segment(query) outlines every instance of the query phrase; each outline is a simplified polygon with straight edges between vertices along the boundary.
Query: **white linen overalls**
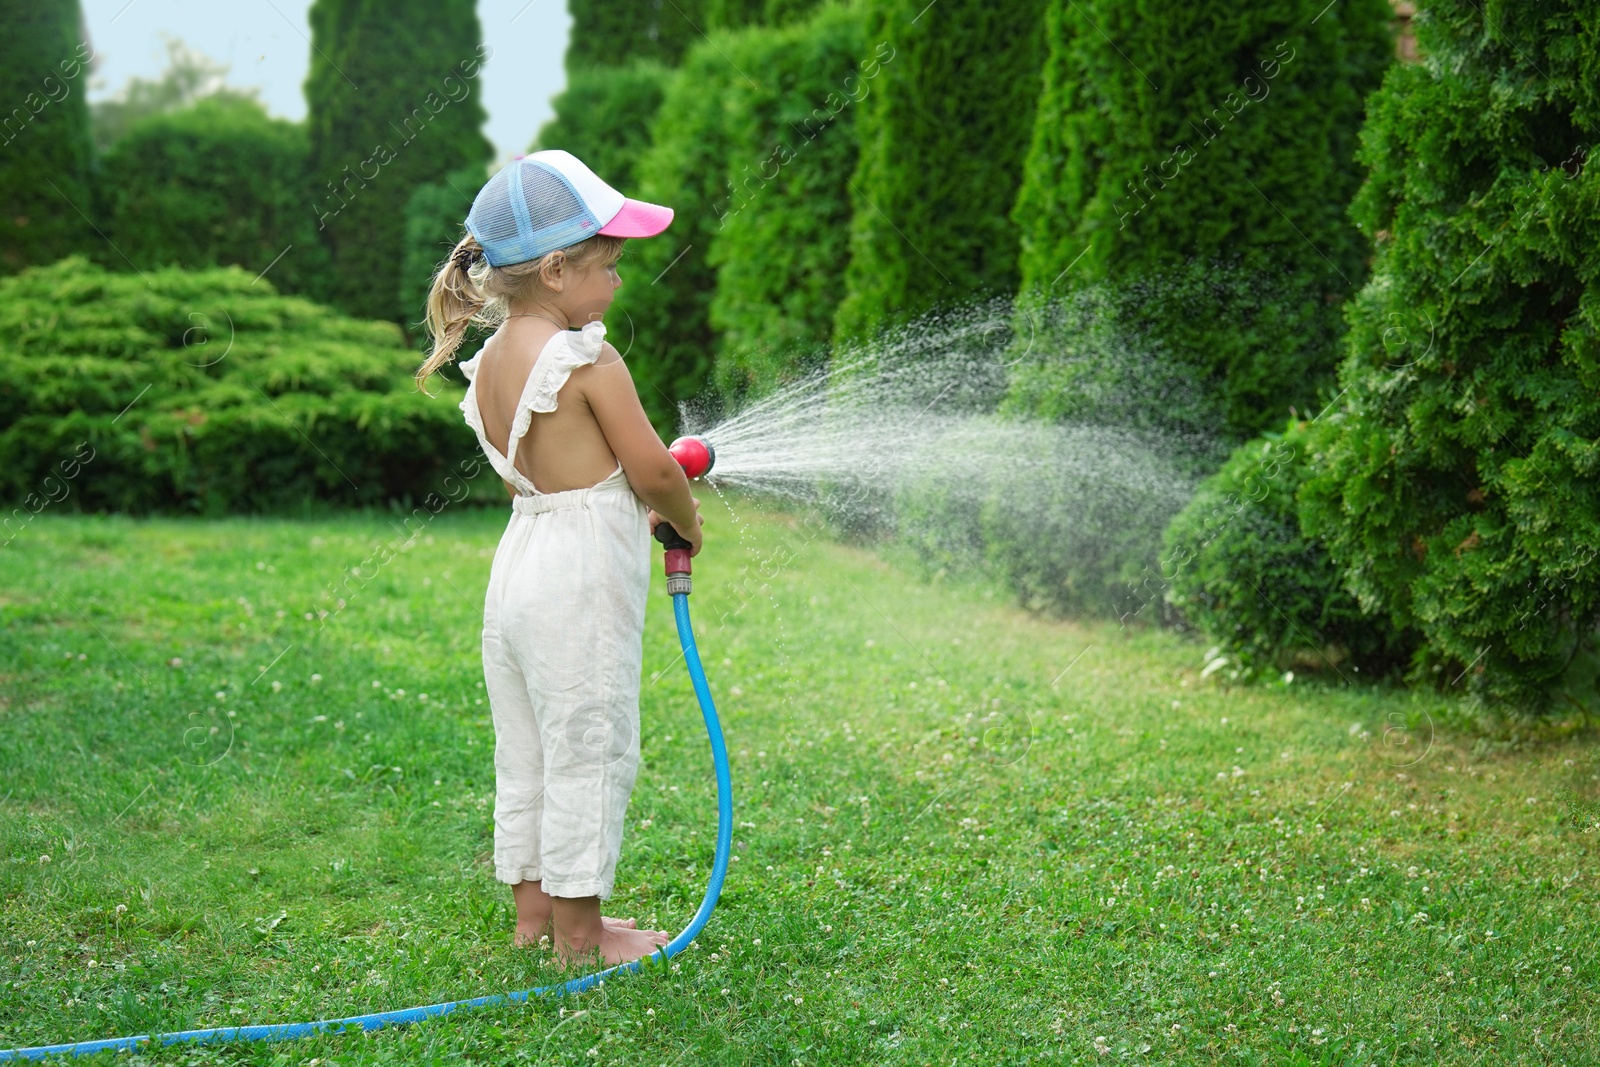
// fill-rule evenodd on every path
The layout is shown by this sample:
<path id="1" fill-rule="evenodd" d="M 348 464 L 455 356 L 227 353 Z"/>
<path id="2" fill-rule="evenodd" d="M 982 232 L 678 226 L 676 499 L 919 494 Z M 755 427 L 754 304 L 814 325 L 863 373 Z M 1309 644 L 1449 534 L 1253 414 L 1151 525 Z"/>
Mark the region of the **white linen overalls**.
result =
<path id="1" fill-rule="evenodd" d="M 639 702 L 643 629 L 649 581 L 650 539 L 646 505 L 635 495 L 621 467 L 593 487 L 545 494 L 538 491 L 513 462 L 533 413 L 554 411 L 558 392 L 575 367 L 595 362 L 606 328 L 596 320 L 578 332 L 563 330 L 552 336 L 531 371 L 518 402 L 504 456 L 488 441 L 477 401 L 474 378 L 483 351 L 459 366 L 470 382 L 460 407 L 495 470 L 516 488 L 511 517 L 494 556 L 485 601 L 482 646 L 485 679 L 495 732 L 494 869 L 498 881 L 542 880 L 544 892 L 563 897 L 611 896 L 621 844 L 624 816 L 639 765 Z"/>

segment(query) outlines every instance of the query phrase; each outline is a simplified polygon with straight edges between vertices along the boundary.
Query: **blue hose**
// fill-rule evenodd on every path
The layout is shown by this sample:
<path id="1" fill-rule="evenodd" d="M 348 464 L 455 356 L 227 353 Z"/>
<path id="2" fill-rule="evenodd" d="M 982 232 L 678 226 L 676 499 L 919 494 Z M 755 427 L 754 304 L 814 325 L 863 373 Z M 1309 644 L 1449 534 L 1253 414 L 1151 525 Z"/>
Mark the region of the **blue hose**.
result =
<path id="1" fill-rule="evenodd" d="M 202 1029 L 154 1035 L 143 1035 L 0 1050 L 0 1062 L 21 1059 L 40 1059 L 54 1055 L 85 1055 L 108 1050 L 135 1049 L 147 1041 L 159 1040 L 162 1044 L 291 1039 L 355 1025 L 369 1031 L 388 1026 L 417 1022 L 455 1011 L 523 1002 L 533 995 L 561 995 L 583 991 L 615 974 L 638 970 L 645 962 L 662 963 L 683 950 L 706 925 L 718 900 L 729 862 L 733 821 L 730 774 L 725 744 L 693 635 L 686 592 L 672 595 L 679 638 L 709 735 L 716 775 L 718 796 L 718 827 L 713 868 L 704 900 L 687 928 L 669 943 L 648 956 L 562 983 L 529 990 L 329 1020 Z"/>

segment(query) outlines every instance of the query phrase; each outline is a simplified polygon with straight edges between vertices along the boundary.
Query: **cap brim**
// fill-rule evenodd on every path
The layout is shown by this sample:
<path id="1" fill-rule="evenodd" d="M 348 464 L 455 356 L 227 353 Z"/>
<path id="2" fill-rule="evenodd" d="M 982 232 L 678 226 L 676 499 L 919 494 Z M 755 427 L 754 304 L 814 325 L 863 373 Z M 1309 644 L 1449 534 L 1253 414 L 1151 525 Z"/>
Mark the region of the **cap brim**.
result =
<path id="1" fill-rule="evenodd" d="M 634 238 L 655 236 L 665 230 L 674 217 L 674 209 L 625 197 L 623 206 L 613 218 L 596 232 L 603 235 Z"/>

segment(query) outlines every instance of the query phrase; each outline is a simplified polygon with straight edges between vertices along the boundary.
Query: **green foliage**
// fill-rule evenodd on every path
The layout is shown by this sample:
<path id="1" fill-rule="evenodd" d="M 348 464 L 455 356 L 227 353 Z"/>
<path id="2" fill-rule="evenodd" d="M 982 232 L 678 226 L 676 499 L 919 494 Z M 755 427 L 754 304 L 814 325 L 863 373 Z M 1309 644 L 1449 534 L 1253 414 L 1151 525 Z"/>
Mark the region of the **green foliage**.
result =
<path id="1" fill-rule="evenodd" d="M 1170 490 L 1177 479 L 1197 483 L 1239 442 L 1280 421 L 1285 406 L 1309 407 L 1333 362 L 1338 300 L 1362 270 L 1359 236 L 1342 214 L 1356 180 L 1352 154 L 1363 92 L 1389 60 L 1384 0 L 1362 0 L 1318 14 L 1322 3 L 1281 0 L 1262 5 L 1050 1 L 1044 22 L 1048 51 L 1022 186 L 1010 214 L 1021 235 L 1017 331 L 1027 348 L 1016 360 L 1002 415 L 1126 433 L 1148 444 L 1128 478 L 1044 478 L 1038 492 L 1063 510 L 1010 532 L 998 526 L 989 549 L 1019 587 L 1056 610 L 1127 617 L 1155 598 L 1149 621 L 1170 621 L 1170 607 L 1142 589 L 1160 565 L 1162 533 L 1182 507 Z M 1157 459 L 1172 466 L 1154 487 L 1140 472 Z"/>
<path id="2" fill-rule="evenodd" d="M 650 149 L 639 159 L 634 173 L 637 191 L 620 188 L 628 196 L 674 208 L 674 220 L 660 236 L 629 242 L 618 269 L 624 279 L 608 317 L 609 338 L 627 360 L 644 407 L 659 432 L 671 436 L 678 424 L 677 402 L 697 396 L 710 379 L 714 341 L 707 311 L 717 280 L 706 254 L 716 235 L 717 217 L 713 209 L 727 196 L 727 171 L 733 155 L 727 136 L 723 102 L 739 75 L 724 56 L 739 38 L 755 31 L 713 31 L 707 42 L 690 49 L 666 85 L 662 101 L 650 126 Z"/>
<path id="3" fill-rule="evenodd" d="M 466 167 L 446 176 L 444 180 L 419 186 L 407 202 L 405 214 L 404 266 L 401 275 L 399 296 L 403 326 L 419 331 L 426 312 L 426 303 L 436 269 L 466 233 L 464 223 L 476 193 L 488 179 L 486 167 Z"/>
<path id="4" fill-rule="evenodd" d="M 256 100 L 237 96 L 208 96 L 181 110 L 156 114 L 136 124 L 103 159 L 103 201 L 110 243 L 96 250 L 97 260 L 111 269 L 127 269 L 129 262 L 142 271 L 163 266 L 193 268 L 236 264 L 254 275 L 269 270 L 267 278 L 286 291 L 305 292 L 319 288 L 327 276 L 327 255 L 318 242 L 314 218 L 306 209 L 303 180 L 307 149 L 305 127 L 269 116 Z"/>
<path id="5" fill-rule="evenodd" d="M 1013 407 L 1057 419 L 1103 417 L 1093 406 L 1102 394 L 1173 394 L 1173 402 L 1147 406 L 1134 417 L 1152 429 L 1220 435 L 1226 448 L 1282 422 L 1290 403 L 1305 411 L 1331 381 L 1341 327 L 1337 307 L 1363 280 L 1363 244 L 1343 212 L 1360 178 L 1353 157 L 1364 95 L 1376 85 L 1392 54 L 1386 0 L 1359 0 L 1326 8 L 1325 0 L 1161 2 L 1134 5 L 1114 0 L 1052 0 L 1044 21 L 1048 52 L 1022 187 L 1010 215 L 1021 232 L 1020 280 L 1025 311 L 1079 288 L 1099 286 L 1099 343 L 1085 346 L 1071 329 L 1052 335 L 1017 375 Z M 1138 357 L 1108 361 L 1096 356 L 1107 342 Z"/>
<path id="6" fill-rule="evenodd" d="M 819 0 L 702 0 L 706 26 L 720 28 L 739 28 L 751 25 L 777 26 L 808 20 L 819 5 Z"/>
<path id="7" fill-rule="evenodd" d="M 541 128 L 530 151 L 561 148 L 583 160 L 598 175 L 618 190 L 632 190 L 636 185 L 635 170 L 639 159 L 649 147 L 651 124 L 657 114 L 671 70 L 655 60 L 637 60 L 615 67 L 581 67 L 570 72 L 564 90 L 551 100 L 555 115 Z"/>
<path id="8" fill-rule="evenodd" d="M 706 259 L 716 271 L 715 294 L 707 310 L 716 336 L 715 385 L 726 398 L 764 392 L 817 365 L 826 355 L 845 262 L 851 209 L 847 179 L 857 162 L 856 113 L 878 83 L 865 72 L 878 72 L 878 58 L 868 53 L 860 15 L 853 8 L 829 3 L 810 21 L 742 36 L 728 56 L 739 69 L 764 72 L 758 84 L 735 80 L 724 99 L 725 137 L 732 153 L 727 170 L 734 189 L 712 205 L 719 218 Z"/>
<path id="9" fill-rule="evenodd" d="M 1591 649 L 1600 605 L 1600 487 L 1600 214 L 1600 181 L 1589 162 L 1600 106 L 1600 10 L 1591 0 L 1492 6 L 1488 18 L 1472 0 L 1439 0 L 1417 25 L 1422 64 L 1393 69 L 1370 103 L 1360 158 L 1371 170 L 1351 213 L 1376 242 L 1372 277 L 1351 305 L 1339 407 L 1320 424 L 1314 475 L 1301 492 L 1302 522 L 1327 545 L 1363 607 L 1425 634 L 1426 647 L 1413 665 L 1413 679 L 1447 683 L 1463 674 L 1477 700 L 1529 712 L 1547 711 L 1583 648 Z"/>
<path id="10" fill-rule="evenodd" d="M 74 257 L 0 281 L 0 465 L 0 498 L 31 510 L 65 494 L 84 510 L 216 513 L 284 508 L 319 500 L 342 504 L 422 500 L 477 452 L 477 442 L 457 411 L 460 389 L 429 399 L 416 392 L 411 376 L 416 360 L 392 323 L 351 320 L 304 299 L 280 296 L 245 270 L 108 272 Z"/>
<path id="11" fill-rule="evenodd" d="M 885 327 L 911 320 L 930 309 L 1016 289 L 1018 237 L 1004 210 L 1014 199 L 1032 125 L 1044 49 L 1039 28 L 1045 0 L 996 4 L 980 0 L 944 0 L 932 13 L 920 18 L 927 0 L 870 0 L 865 4 L 866 36 L 880 69 L 857 123 L 861 152 L 853 177 L 850 255 L 834 335 L 842 343 L 872 338 Z"/>
<path id="12" fill-rule="evenodd" d="M 1162 595 L 1187 621 L 1217 643 L 1247 679 L 1288 669 L 1335 670 L 1343 677 L 1353 669 L 1366 679 L 1385 673 L 1406 660 L 1416 635 L 1397 635 L 1386 619 L 1368 617 L 1342 585 L 1340 573 L 1321 546 L 1301 533 L 1294 497 L 1310 471 L 1307 461 L 1308 422 L 1291 420 L 1283 433 L 1271 433 L 1238 447 L 1221 468 L 1201 485 L 1191 501 L 1166 529 L 1161 567 L 1138 586 L 1140 599 Z"/>
<path id="13" fill-rule="evenodd" d="M 0 45 L 0 214 L 0 274 L 91 248 L 99 240 L 90 221 L 94 212 L 91 195 L 93 158 L 86 95 L 92 47 L 80 34 L 82 19 L 78 0 L 41 0 L 5 3 Z"/>
<path id="14" fill-rule="evenodd" d="M 671 65 L 680 62 L 689 47 L 704 40 L 700 31 L 709 28 L 706 21 L 706 0 L 589 0 L 569 5 L 572 21 L 565 65 L 569 78 L 585 69 L 614 67 L 619 56 L 629 60 L 643 59 Z"/>
<path id="15" fill-rule="evenodd" d="M 482 44 L 474 0 L 410 0 L 387 4 L 371 0 L 316 0 L 310 12 L 314 51 L 307 80 L 310 208 L 334 268 L 325 298 L 350 313 L 371 318 L 399 318 L 411 310 L 399 306 L 400 276 L 404 259 L 405 206 L 416 188 L 470 164 L 488 163 L 493 149 L 481 131 L 484 115 L 476 87 L 480 65 L 493 51 Z"/>
<path id="16" fill-rule="evenodd" d="M 840 234 L 850 211 L 841 193 L 854 158 L 850 113 L 857 105 L 843 94 L 870 92 L 878 65 L 862 54 L 860 16 L 846 4 L 829 3 L 803 24 L 713 31 L 706 42 L 691 49 L 667 83 L 649 130 L 649 148 L 637 162 L 635 197 L 674 208 L 674 223 L 657 239 L 631 242 L 623 264 L 631 260 L 613 310 L 613 335 L 620 350 L 632 349 L 631 367 L 647 411 L 662 434 L 677 430 L 679 404 L 702 402 L 701 417 L 711 417 L 718 398 L 706 395 L 715 363 L 725 366 L 714 384 L 737 396 L 759 377 L 771 383 L 802 365 L 827 334 L 844 253 Z"/>
<path id="17" fill-rule="evenodd" d="M 95 151 L 103 156 L 135 126 L 147 118 L 179 110 L 203 99 L 238 101 L 256 101 L 257 89 L 236 90 L 225 87 L 224 79 L 229 68 L 188 47 L 178 38 L 164 35 L 169 58 L 167 69 L 156 79 L 131 78 L 115 97 L 90 103 L 90 115 Z"/>

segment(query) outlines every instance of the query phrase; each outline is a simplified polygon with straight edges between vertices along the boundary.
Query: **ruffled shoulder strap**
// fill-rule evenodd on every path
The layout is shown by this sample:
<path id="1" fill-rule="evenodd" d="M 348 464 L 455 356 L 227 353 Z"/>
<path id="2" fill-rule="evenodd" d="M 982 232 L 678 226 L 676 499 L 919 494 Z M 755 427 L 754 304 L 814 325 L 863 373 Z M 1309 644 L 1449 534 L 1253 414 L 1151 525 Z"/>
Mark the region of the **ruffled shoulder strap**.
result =
<path id="1" fill-rule="evenodd" d="M 553 348 L 543 356 L 533 373 L 537 377 L 528 406 L 532 411 L 547 412 L 555 410 L 557 406 L 557 395 L 575 368 L 595 362 L 601 352 L 606 331 L 604 323 L 597 320 L 586 324 L 580 332 L 565 331 L 564 343 Z M 519 419 L 525 424 L 527 417 L 519 410 Z"/>
<path id="2" fill-rule="evenodd" d="M 473 381 L 484 351 L 481 347 L 476 354 L 468 360 L 456 363 L 458 369 L 462 372 L 469 382 Z"/>
<path id="3" fill-rule="evenodd" d="M 557 409 L 557 394 L 577 367 L 594 363 L 601 352 L 606 331 L 604 323 L 598 320 L 587 323 L 580 332 L 563 331 L 563 340 L 542 354 L 530 375 L 516 412 L 507 445 L 507 454 L 515 458 L 518 443 L 526 432 L 533 412 L 549 412 Z"/>

